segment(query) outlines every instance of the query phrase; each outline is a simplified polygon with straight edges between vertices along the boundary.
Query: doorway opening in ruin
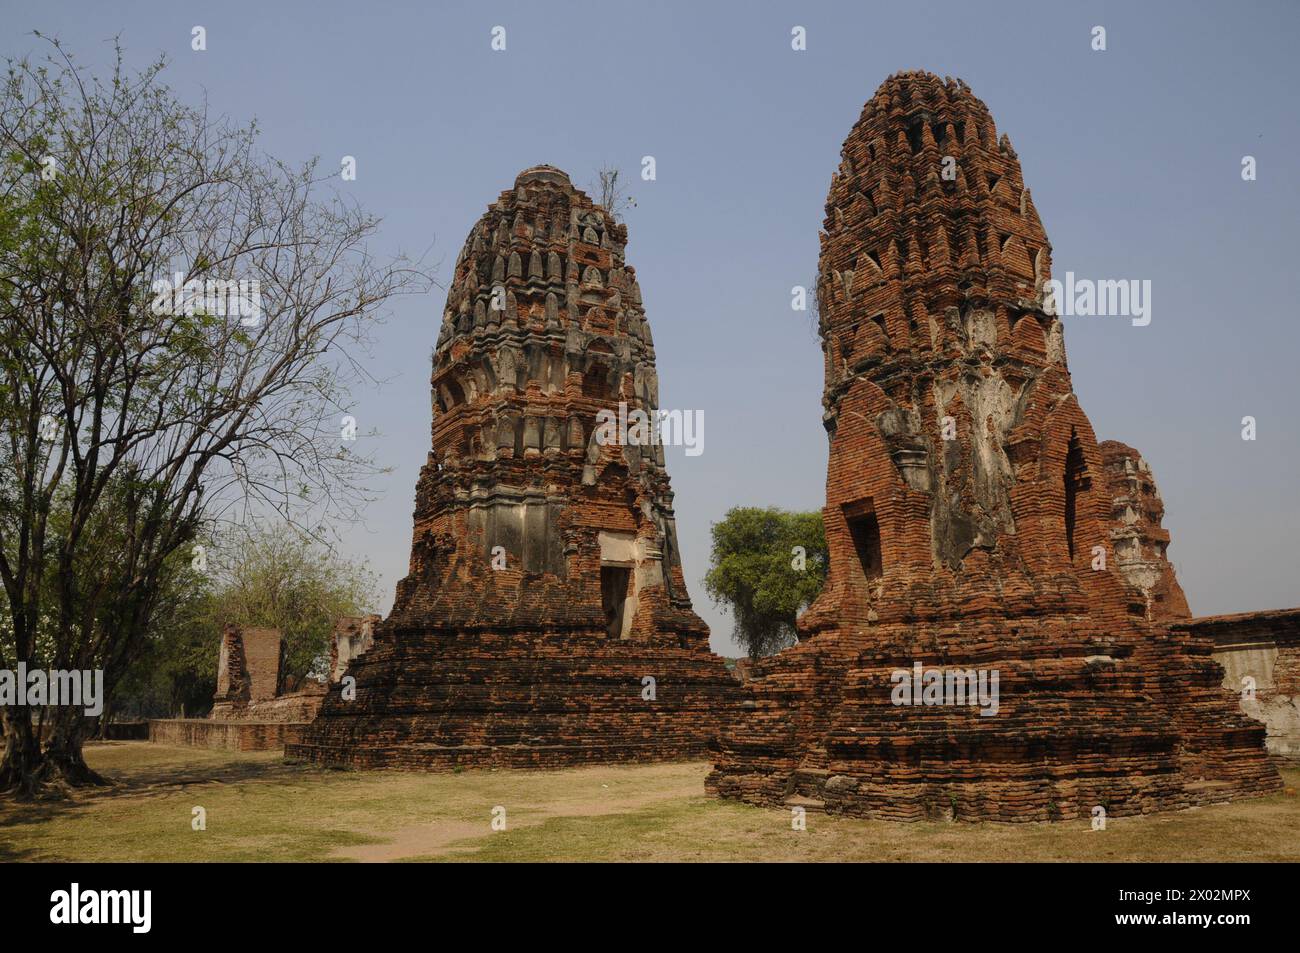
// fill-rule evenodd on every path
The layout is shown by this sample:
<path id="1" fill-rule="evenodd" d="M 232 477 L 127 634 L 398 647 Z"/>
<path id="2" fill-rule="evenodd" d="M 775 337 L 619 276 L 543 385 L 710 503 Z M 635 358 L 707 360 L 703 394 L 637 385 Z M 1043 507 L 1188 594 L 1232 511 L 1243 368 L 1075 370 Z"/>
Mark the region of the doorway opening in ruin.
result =
<path id="1" fill-rule="evenodd" d="M 868 500 L 863 502 L 844 506 L 844 514 L 853 541 L 859 564 L 864 576 L 868 581 L 880 578 L 883 573 L 883 560 L 879 525 L 872 501 Z"/>
<path id="2" fill-rule="evenodd" d="M 620 566 L 602 565 L 600 570 L 601 578 L 602 603 L 606 627 L 607 637 L 614 639 L 623 638 L 626 604 L 631 572 L 630 567 Z"/>
<path id="3" fill-rule="evenodd" d="M 1077 432 L 1072 429 L 1065 462 L 1064 477 L 1065 531 L 1069 558 L 1073 560 L 1075 553 L 1075 538 L 1077 499 L 1080 490 L 1090 489 L 1090 480 L 1087 474 L 1086 464 Z"/>

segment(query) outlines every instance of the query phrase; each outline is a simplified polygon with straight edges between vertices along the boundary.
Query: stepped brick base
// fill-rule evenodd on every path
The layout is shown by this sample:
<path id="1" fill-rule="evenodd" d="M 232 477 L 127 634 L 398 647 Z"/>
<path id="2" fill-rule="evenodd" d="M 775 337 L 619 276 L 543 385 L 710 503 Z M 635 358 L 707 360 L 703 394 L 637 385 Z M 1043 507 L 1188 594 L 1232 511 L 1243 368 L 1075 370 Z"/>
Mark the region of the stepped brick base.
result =
<path id="1" fill-rule="evenodd" d="M 532 635 L 406 633 L 397 639 L 377 638 L 375 647 L 348 668 L 357 681 L 356 700 L 345 700 L 338 688 L 331 691 L 317 720 L 285 755 L 331 766 L 413 768 L 434 770 L 468 767 L 549 768 L 596 763 L 684 760 L 704 757 L 717 727 L 717 713 L 734 710 L 742 688 L 718 657 L 701 648 L 683 648 L 675 643 Z"/>
<path id="2" fill-rule="evenodd" d="M 759 664 L 752 686 L 756 704 L 723 739 L 715 769 L 706 782 L 709 793 L 757 804 L 815 806 L 833 812 L 891 820 L 1048 821 L 1090 817 L 1098 805 L 1110 816 L 1140 815 L 1280 791 L 1280 778 L 1260 753 L 1263 727 L 1229 708 L 1206 641 L 1157 635 L 1139 650 L 1096 633 L 1064 649 L 1065 633 L 1046 624 L 1008 639 L 991 626 L 921 635 L 919 630 L 872 631 L 867 639 L 828 632 Z M 996 670 L 999 674 L 998 714 L 983 717 L 976 706 L 893 705 L 891 671 L 912 669 L 913 659 L 926 659 L 926 668 Z"/>

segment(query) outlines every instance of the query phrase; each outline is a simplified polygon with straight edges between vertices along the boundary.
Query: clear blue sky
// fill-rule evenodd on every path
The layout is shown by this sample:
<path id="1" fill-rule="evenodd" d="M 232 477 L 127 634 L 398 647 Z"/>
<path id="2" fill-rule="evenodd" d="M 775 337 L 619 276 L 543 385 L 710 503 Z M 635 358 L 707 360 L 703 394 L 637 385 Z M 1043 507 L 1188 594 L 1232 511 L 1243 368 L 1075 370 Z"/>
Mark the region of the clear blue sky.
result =
<path id="1" fill-rule="evenodd" d="M 385 221 L 380 250 L 422 251 L 433 241 L 444 279 L 470 226 L 523 167 L 552 162 L 584 185 L 603 162 L 635 172 L 643 155 L 656 156 L 658 181 L 635 184 L 628 259 L 637 269 L 656 343 L 662 406 L 705 411 L 704 455 L 668 451 L 688 583 L 719 651 L 734 655 L 729 619 L 710 605 L 698 580 L 707 566 L 709 526 L 732 505 L 822 506 L 827 443 L 820 424 L 821 352 L 804 316 L 790 311 L 790 287 L 813 281 L 825 194 L 843 139 L 876 87 L 895 70 L 920 68 L 965 79 L 1013 141 L 1053 245 L 1056 274 L 1152 280 L 1152 322 L 1143 329 L 1116 318 L 1067 318 L 1066 342 L 1076 390 L 1100 437 L 1130 442 L 1150 461 L 1165 499 L 1172 558 L 1197 615 L 1300 604 L 1296 555 L 1300 538 L 1296 226 L 1300 219 L 1295 61 L 1300 4 L 1278 3 L 569 3 L 565 2 L 392 4 L 358 2 L 1 3 L 0 45 L 7 56 L 36 48 L 31 29 L 57 35 L 91 65 L 106 63 L 109 37 L 120 35 L 134 66 L 167 52 L 169 82 L 187 99 L 206 90 L 216 111 L 262 121 L 266 149 L 288 160 L 358 158 L 356 197 Z M 373 371 L 388 384 L 357 395 L 359 427 L 379 427 L 378 459 L 395 468 L 348 547 L 381 574 L 384 611 L 408 558 L 414 482 L 429 443 L 429 358 L 444 300 L 437 291 L 401 301 L 378 337 Z M 1239 162 L 1248 153 L 1258 160 L 1258 182 L 1242 182 Z M 1240 419 L 1258 418 L 1259 440 L 1240 440 Z M 807 51 L 790 50 L 790 29 L 807 27 Z M 207 52 L 189 49 L 194 25 L 207 28 Z M 1090 30 L 1106 27 L 1108 51 L 1092 52 Z M 507 51 L 492 52 L 490 30 L 506 27 Z"/>

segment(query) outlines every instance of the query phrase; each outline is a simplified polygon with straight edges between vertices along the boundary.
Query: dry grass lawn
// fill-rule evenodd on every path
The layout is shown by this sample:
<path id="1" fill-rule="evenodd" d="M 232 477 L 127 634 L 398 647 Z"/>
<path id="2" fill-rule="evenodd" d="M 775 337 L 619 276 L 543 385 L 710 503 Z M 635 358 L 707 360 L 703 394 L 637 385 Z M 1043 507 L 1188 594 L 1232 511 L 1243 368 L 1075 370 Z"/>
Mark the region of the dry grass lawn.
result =
<path id="1" fill-rule="evenodd" d="M 406 860 L 627 861 L 1300 861 L 1300 798 L 1290 795 L 1139 818 L 1110 819 L 1106 832 L 1092 832 L 1087 822 L 1015 825 L 878 822 L 808 814 L 806 832 L 791 831 L 790 812 L 717 801 L 703 795 L 707 763 L 587 768 L 548 772 L 476 771 L 444 774 L 332 771 L 284 763 L 278 753 L 243 754 L 114 741 L 87 748 L 88 762 L 116 782 L 112 788 L 78 793 L 69 800 L 24 805 L 0 799 L 0 861 L 402 861 Z M 206 810 L 206 831 L 192 830 L 193 808 Z M 506 830 L 492 830 L 493 809 L 504 807 Z M 1300 786 L 1300 770 L 1284 771 L 1289 790 Z"/>

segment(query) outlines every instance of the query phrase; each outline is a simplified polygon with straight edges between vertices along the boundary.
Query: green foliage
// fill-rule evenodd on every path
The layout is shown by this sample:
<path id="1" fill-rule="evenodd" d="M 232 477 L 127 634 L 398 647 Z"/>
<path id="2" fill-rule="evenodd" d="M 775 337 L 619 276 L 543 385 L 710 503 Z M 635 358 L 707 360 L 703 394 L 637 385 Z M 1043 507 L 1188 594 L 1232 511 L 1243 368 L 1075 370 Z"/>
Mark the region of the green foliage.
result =
<path id="1" fill-rule="evenodd" d="M 196 625 L 204 600 L 201 583 L 185 580 L 193 544 L 235 512 L 264 514 L 297 526 L 356 520 L 371 495 L 364 481 L 381 470 L 367 454 L 337 452 L 338 420 L 349 404 L 348 385 L 369 377 L 360 362 L 391 297 L 429 287 L 421 262 L 376 256 L 369 249 L 379 221 L 356 203 L 341 203 L 311 162 L 292 166 L 262 152 L 256 123 L 242 124 L 181 100 L 161 79 L 162 60 L 133 72 L 116 42 L 110 74 L 101 78 L 81 65 L 58 41 L 37 36 L 46 55 L 10 59 L 0 87 L 0 600 L 0 668 L 50 659 L 61 668 L 102 668 L 108 707 L 120 682 L 131 683 L 139 706 L 199 695 L 212 667 L 195 629 L 215 643 L 218 625 Z M 25 719 L 0 718 L 9 737 L 0 753 L 0 789 L 18 788 L 27 796 L 56 774 L 76 785 L 93 779 L 79 754 L 85 720 L 67 707 L 56 709 L 44 753 Z M 360 601 L 337 577 L 252 606 L 290 638 L 289 674 L 300 674 L 315 662 L 328 629 L 320 618 Z M 159 680 L 141 674 L 144 657 L 159 664 Z M 313 579 L 337 567 L 317 561 Z"/>
<path id="2" fill-rule="evenodd" d="M 366 565 L 347 560 L 288 525 L 278 525 L 274 528 L 256 527 L 239 531 L 220 540 L 214 555 L 217 583 L 214 601 L 215 623 L 212 638 L 216 639 L 224 623 L 279 628 L 285 642 L 285 674 L 299 680 L 310 674 L 325 675 L 328 664 L 330 634 L 338 617 L 364 614 L 375 600 L 375 578 Z"/>
<path id="3" fill-rule="evenodd" d="M 730 608 L 735 622 L 734 639 L 754 660 L 796 643 L 795 624 L 798 614 L 814 600 L 824 584 L 827 566 L 827 548 L 820 512 L 796 513 L 774 508 L 736 507 L 728 511 L 723 520 L 712 526 L 711 566 L 705 577 L 705 588 L 716 604 Z"/>
<path id="4" fill-rule="evenodd" d="M 183 554 L 176 559 L 175 573 L 163 588 L 159 606 L 138 654 L 119 683 L 112 702 L 113 714 L 123 719 L 202 715 L 210 708 L 215 691 L 219 642 L 214 595 L 209 577 L 191 568 L 189 554 Z"/>
<path id="5" fill-rule="evenodd" d="M 37 617 L 29 665 L 103 668 L 110 682 L 109 712 L 121 716 L 160 716 L 209 704 L 215 686 L 216 644 L 211 637 L 213 605 L 209 577 L 193 569 L 188 543 L 199 539 L 192 522 L 144 585 L 140 585 L 141 553 L 138 526 L 157 507 L 157 486 L 139 478 L 137 469 L 125 465 L 107 482 L 99 504 L 87 519 L 84 544 L 70 551 L 63 564 L 53 557 L 43 563 L 39 589 L 45 609 Z M 54 493 L 48 512 L 46 546 L 52 555 L 59 553 L 72 522 L 71 492 L 66 480 Z M 13 620 L 6 601 L 0 601 L 0 657 L 16 657 Z M 62 626 L 75 635 L 80 654 L 69 660 L 57 637 Z M 121 631 L 143 625 L 147 619 L 144 638 L 131 643 L 118 638 Z"/>
<path id="6" fill-rule="evenodd" d="M 214 695 L 221 633 L 226 623 L 280 629 L 286 645 L 284 673 L 299 682 L 309 674 L 324 676 L 328 663 L 330 633 L 339 616 L 365 614 L 375 598 L 375 578 L 365 565 L 350 562 L 284 523 L 271 528 L 254 524 L 206 543 L 209 572 L 194 569 L 190 552 L 178 553 L 163 583 L 144 646 L 123 679 L 113 703 L 115 713 L 123 717 L 196 716 L 208 711 Z"/>

